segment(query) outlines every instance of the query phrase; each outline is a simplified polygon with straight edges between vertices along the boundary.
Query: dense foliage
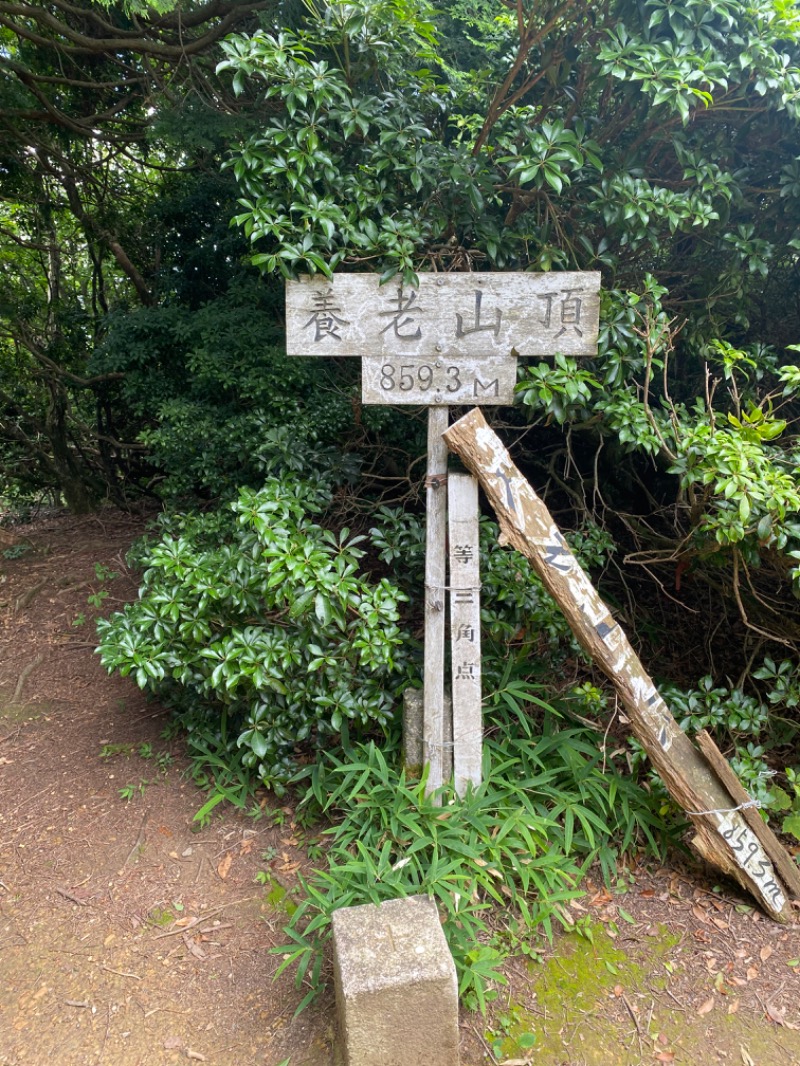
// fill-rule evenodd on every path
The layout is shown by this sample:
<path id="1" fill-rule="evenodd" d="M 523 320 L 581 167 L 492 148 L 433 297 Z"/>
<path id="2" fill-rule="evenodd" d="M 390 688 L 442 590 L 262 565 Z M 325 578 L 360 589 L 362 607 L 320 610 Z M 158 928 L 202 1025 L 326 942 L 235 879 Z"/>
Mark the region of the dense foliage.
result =
<path id="1" fill-rule="evenodd" d="M 606 590 L 646 641 L 683 608 L 688 628 L 719 624 L 724 644 L 708 639 L 697 663 L 727 675 L 727 687 L 766 707 L 772 698 L 761 677 L 763 655 L 793 654 L 800 631 L 800 542 L 797 419 L 798 251 L 800 247 L 797 123 L 800 100 L 800 10 L 784 0 L 691 2 L 449 3 L 443 11 L 423 2 L 333 3 L 308 8 L 304 24 L 229 37 L 221 66 L 242 99 L 262 100 L 270 116 L 231 161 L 242 195 L 236 220 L 254 246 L 253 261 L 268 274 L 374 268 L 411 284 L 420 270 L 601 268 L 605 291 L 598 359 L 535 364 L 522 370 L 519 392 L 531 430 L 517 452 L 536 478 L 547 478 L 557 502 L 605 529 L 619 549 Z M 662 654 L 662 671 L 685 683 L 692 664 L 669 665 Z M 726 738 L 751 758 L 735 727 Z M 732 655 L 731 628 L 742 651 Z"/>
<path id="2" fill-rule="evenodd" d="M 348 718 L 358 727 L 386 725 L 404 676 L 403 636 L 398 626 L 400 593 L 386 578 L 371 585 L 356 573 L 361 551 L 346 529 L 337 536 L 311 521 L 309 515 L 322 510 L 330 495 L 322 486 L 287 477 L 268 480 L 260 491 L 242 491 L 233 508 L 237 523 L 225 538 L 219 524 L 196 522 L 194 530 L 167 536 L 147 552 L 141 598 L 110 622 L 100 622 L 103 663 L 126 674 L 133 672 L 140 688 L 152 688 L 168 701 L 211 705 L 236 728 L 238 746 L 247 748 L 246 764 L 257 768 L 258 778 L 280 790 L 293 771 L 295 750 L 309 742 L 324 750 Z"/>
<path id="3" fill-rule="evenodd" d="M 226 91 L 214 74 L 217 43 L 234 28 L 251 25 L 268 2 L 214 0 L 177 9 L 175 4 L 104 9 L 90 0 L 0 4 L 0 330 L 0 399 L 2 410 L 3 495 L 49 493 L 77 512 L 90 509 L 106 496 L 121 502 L 144 491 L 157 470 L 138 434 L 162 416 L 157 408 L 132 418 L 122 383 L 129 367 L 94 358 L 122 318 L 172 302 L 175 313 L 223 295 L 241 254 L 227 228 L 231 191 L 219 171 L 219 155 L 230 136 L 242 132 L 226 107 Z M 155 388 L 186 378 L 178 357 Z M 152 378 L 160 372 L 156 361 L 148 367 Z"/>
<path id="4" fill-rule="evenodd" d="M 711 726 L 750 788 L 800 836 L 800 773 L 795 753 L 800 717 L 800 448 L 800 286 L 800 4 L 795 0 L 180 0 L 0 2 L 0 387 L 4 499 L 49 493 L 77 511 L 151 494 L 173 509 L 139 556 L 144 572 L 141 599 L 102 627 L 102 659 L 176 707 L 224 787 L 225 764 L 281 790 L 291 780 L 348 779 L 335 793 L 351 813 L 334 842 L 328 885 L 311 887 L 305 912 L 323 933 L 332 900 L 342 899 L 365 781 L 380 795 L 396 785 L 432 840 L 423 800 L 369 742 L 393 742 L 401 687 L 418 679 L 422 528 L 419 504 L 425 422 L 420 412 L 362 408 L 354 362 L 287 359 L 282 353 L 283 277 L 366 269 L 408 286 L 425 270 L 601 270 L 604 289 L 598 357 L 528 362 L 521 367 L 517 406 L 491 414 L 637 644 L 686 730 Z M 498 549 L 488 521 L 482 533 L 486 683 L 550 728 L 542 704 L 520 696 L 540 679 L 543 700 L 615 731 L 607 695 L 522 560 Z M 576 850 L 571 815 L 553 798 L 535 811 L 542 837 L 559 841 L 548 892 L 596 849 L 586 838 Z M 372 861 L 397 890 L 435 887 L 395 825 Z M 515 822 L 501 866 L 507 892 L 524 900 L 532 873 L 515 865 L 526 836 Z M 588 804 L 598 833 L 620 833 L 600 790 Z M 470 798 L 483 848 L 493 835 L 484 795 Z M 364 780 L 351 779 L 334 744 L 342 732 Z M 493 895 L 477 866 L 468 885 L 479 902 Z M 301 967 L 315 948 L 295 926 Z M 465 979 L 492 964 L 491 951 L 464 968 Z M 529 774 L 561 773 L 546 743 L 547 761 Z M 375 869 L 358 866 L 374 890 Z"/>

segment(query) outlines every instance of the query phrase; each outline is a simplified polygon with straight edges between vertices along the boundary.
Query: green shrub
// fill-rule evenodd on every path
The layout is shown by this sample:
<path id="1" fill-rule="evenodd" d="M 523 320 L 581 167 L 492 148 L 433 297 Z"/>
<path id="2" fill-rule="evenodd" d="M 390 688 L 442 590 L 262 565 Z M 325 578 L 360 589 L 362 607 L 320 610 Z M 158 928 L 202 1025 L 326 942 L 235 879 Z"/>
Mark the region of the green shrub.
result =
<path id="1" fill-rule="evenodd" d="M 779 812 L 792 809 L 791 819 L 796 813 L 786 792 L 773 784 L 777 766 L 783 766 L 786 756 L 793 758 L 800 724 L 796 710 L 800 704 L 800 667 L 789 658 L 778 662 L 767 656 L 747 680 L 752 692 L 745 692 L 741 686 L 716 684 L 710 676 L 702 677 L 695 688 L 685 690 L 673 685 L 662 686 L 663 694 L 683 729 L 690 734 L 706 729 L 713 733 L 723 750 L 732 750 L 731 765 L 750 794 L 767 810 Z M 788 785 L 794 788 L 793 770 L 787 769 L 784 774 Z M 800 824 L 792 819 L 787 830 L 784 819 L 784 830 L 793 832 Z"/>
<path id="2" fill-rule="evenodd" d="M 311 986 L 298 1011 L 322 989 L 323 948 L 329 936 L 331 912 L 342 907 L 426 892 L 436 899 L 458 974 L 460 994 L 468 1007 L 483 1009 L 494 994 L 491 983 L 504 981 L 499 969 L 508 953 L 529 950 L 529 938 L 540 928 L 551 936 L 554 922 L 572 924 L 563 906 L 580 895 L 579 881 L 587 865 L 599 857 L 607 876 L 615 870 L 616 846 L 628 849 L 641 841 L 660 854 L 670 834 L 669 827 L 648 811 L 646 795 L 610 763 L 604 766 L 596 735 L 584 726 L 565 726 L 558 711 L 536 695 L 537 690 L 513 680 L 510 671 L 502 686 L 486 698 L 489 728 L 484 751 L 484 781 L 459 800 L 447 786 L 426 798 L 424 781 L 410 781 L 399 767 L 397 744 L 386 752 L 371 741 L 324 753 L 318 762 L 297 774 L 296 783 L 306 783 L 299 816 L 323 814 L 337 823 L 325 831 L 330 840 L 326 868 L 301 884 L 303 895 L 285 930 L 291 942 L 275 950 L 284 956 L 279 972 L 295 966 L 298 987 L 308 980 Z M 534 722 L 525 706 L 539 711 Z"/>
<path id="3" fill-rule="evenodd" d="M 354 728 L 387 727 L 405 676 L 408 661 L 398 620 L 403 595 L 386 579 L 371 583 L 358 575 L 358 562 L 363 553 L 346 528 L 338 536 L 310 520 L 330 501 L 325 483 L 271 478 L 260 491 L 242 490 L 231 508 L 236 520 L 228 535 L 214 545 L 203 539 L 203 519 L 196 519 L 184 535 L 168 536 L 145 550 L 143 586 L 138 601 L 99 625 L 101 660 L 108 670 L 132 675 L 138 685 L 179 707 L 196 704 L 225 713 L 229 727 L 238 728 L 238 745 L 244 749 L 243 762 L 252 767 L 264 784 L 280 789 L 294 770 L 297 745 L 326 745 L 347 720 Z M 220 523 L 209 518 L 213 533 L 220 534 Z"/>

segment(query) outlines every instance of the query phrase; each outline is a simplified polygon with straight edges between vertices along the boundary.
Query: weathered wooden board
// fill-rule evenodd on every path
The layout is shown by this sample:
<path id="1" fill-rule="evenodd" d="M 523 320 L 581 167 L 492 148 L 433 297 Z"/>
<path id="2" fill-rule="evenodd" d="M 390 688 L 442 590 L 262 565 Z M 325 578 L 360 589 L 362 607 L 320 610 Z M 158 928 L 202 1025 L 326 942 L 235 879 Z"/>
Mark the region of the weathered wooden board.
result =
<path id="1" fill-rule="evenodd" d="M 459 796 L 464 796 L 468 783 L 477 786 L 481 780 L 482 736 L 480 600 L 479 524 L 478 511 L 478 482 L 472 475 L 450 473 L 448 480 L 448 501 L 450 616 L 452 691 L 454 788 Z"/>
<path id="2" fill-rule="evenodd" d="M 695 844 L 707 860 L 738 880 L 776 920 L 787 921 L 791 910 L 786 891 L 770 860 L 731 795 L 675 721 L 627 639 L 576 560 L 543 502 L 512 462 L 510 455 L 476 408 L 445 432 L 446 442 L 478 478 L 498 516 L 502 534 L 501 543 L 510 543 L 529 559 L 549 592 L 556 600 L 580 643 L 613 683 L 628 716 L 632 730 L 675 799 L 683 806 L 696 828 Z"/>
<path id="3" fill-rule="evenodd" d="M 423 677 L 423 757 L 429 768 L 426 789 L 429 794 L 439 788 L 452 772 L 452 749 L 445 747 L 444 665 L 446 628 L 446 604 L 447 448 L 442 435 L 448 426 L 449 414 L 447 407 L 428 409 L 428 444 L 426 536 L 425 597 Z"/>
<path id="4" fill-rule="evenodd" d="M 375 273 L 336 274 L 329 280 L 319 275 L 286 282 L 286 315 L 287 353 L 291 355 L 413 357 L 552 355 L 558 352 L 575 356 L 596 355 L 599 318 L 599 272 L 496 273 L 432 273 L 419 275 L 419 289 L 413 289 L 393 281 L 381 286 Z"/>
<path id="5" fill-rule="evenodd" d="M 513 405 L 517 374 L 517 360 L 512 357 L 454 357 L 443 359 L 431 359 L 411 357 L 390 358 L 365 356 L 362 361 L 362 402 L 366 404 L 465 405 L 496 404 Z"/>
<path id="6" fill-rule="evenodd" d="M 789 853 L 757 811 L 752 800 L 708 732 L 703 729 L 696 737 L 699 746 L 707 760 L 738 805 L 743 805 L 742 815 L 772 861 L 789 892 L 795 898 L 800 900 L 800 870 Z"/>

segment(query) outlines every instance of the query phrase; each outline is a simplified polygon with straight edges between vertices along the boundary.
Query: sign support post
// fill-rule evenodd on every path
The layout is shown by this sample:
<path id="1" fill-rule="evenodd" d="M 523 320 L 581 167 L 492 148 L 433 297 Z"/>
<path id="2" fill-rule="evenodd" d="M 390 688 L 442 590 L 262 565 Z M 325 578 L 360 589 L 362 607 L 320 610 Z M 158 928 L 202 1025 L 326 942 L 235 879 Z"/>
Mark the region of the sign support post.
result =
<path id="1" fill-rule="evenodd" d="M 426 485 L 426 537 L 423 693 L 423 758 L 428 765 L 427 792 L 432 793 L 448 779 L 452 771 L 451 750 L 445 748 L 445 711 L 444 688 L 446 620 L 446 549 L 448 449 L 443 436 L 448 427 L 449 407 L 428 407 L 428 459 Z"/>
<path id="2" fill-rule="evenodd" d="M 381 285 L 377 274 L 341 273 L 329 279 L 319 275 L 286 282 L 287 354 L 362 357 L 362 404 L 416 405 L 428 407 L 428 438 L 423 719 L 423 758 L 428 765 L 427 792 L 433 793 L 454 774 L 456 791 L 462 796 L 468 785 L 481 782 L 480 596 L 477 492 L 469 477 L 447 474 L 447 447 L 442 436 L 448 428 L 448 408 L 457 405 L 513 405 L 518 356 L 591 356 L 596 354 L 599 319 L 599 272 L 507 273 L 421 273 L 416 288 L 393 282 Z M 452 704 L 452 748 L 446 740 L 445 656 L 448 590 L 451 598 Z M 451 498 L 449 580 L 447 568 L 447 498 Z"/>

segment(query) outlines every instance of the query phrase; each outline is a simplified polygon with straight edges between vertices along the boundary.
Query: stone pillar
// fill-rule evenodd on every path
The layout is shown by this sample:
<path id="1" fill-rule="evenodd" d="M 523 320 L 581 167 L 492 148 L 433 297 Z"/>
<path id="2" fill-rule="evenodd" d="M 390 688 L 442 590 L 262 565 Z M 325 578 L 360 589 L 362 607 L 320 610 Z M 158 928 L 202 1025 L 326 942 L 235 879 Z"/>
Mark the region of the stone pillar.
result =
<path id="1" fill-rule="evenodd" d="M 435 904 L 429 897 L 418 895 L 381 903 L 339 909 L 332 914 L 334 969 L 339 1030 L 346 1066 L 459 1066 L 458 998 L 455 966 L 443 933 Z"/>
<path id="2" fill-rule="evenodd" d="M 421 689 L 406 688 L 403 693 L 403 736 L 404 766 L 409 777 L 417 778 L 421 777 L 423 766 L 423 693 Z M 442 758 L 442 765 L 445 781 L 452 775 L 453 765 L 453 726 L 452 703 L 450 692 L 446 690 L 444 694 L 444 750 Z"/>

